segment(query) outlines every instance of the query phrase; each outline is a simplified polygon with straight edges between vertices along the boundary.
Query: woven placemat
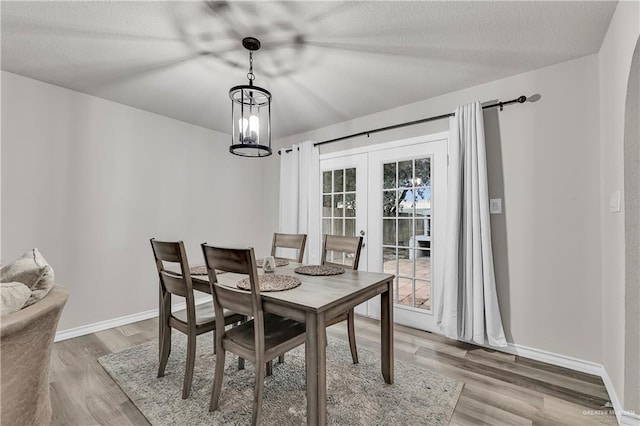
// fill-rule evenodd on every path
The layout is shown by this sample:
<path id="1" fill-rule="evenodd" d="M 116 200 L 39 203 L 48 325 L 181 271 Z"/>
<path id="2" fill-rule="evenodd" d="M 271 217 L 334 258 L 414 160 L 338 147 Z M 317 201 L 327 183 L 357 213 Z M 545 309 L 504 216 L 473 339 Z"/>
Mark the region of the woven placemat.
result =
<path id="1" fill-rule="evenodd" d="M 286 275 L 267 274 L 258 276 L 261 293 L 262 292 L 281 291 L 291 289 L 300 285 L 301 283 L 300 279 Z M 236 283 L 238 288 L 246 290 L 250 290 L 250 282 L 249 278 L 244 278 Z"/>
<path id="2" fill-rule="evenodd" d="M 275 266 L 278 267 L 287 266 L 289 263 L 289 261 L 285 259 L 275 258 Z M 263 267 L 264 259 L 257 259 L 256 262 L 256 264 L 258 268 L 262 268 Z"/>
<path id="3" fill-rule="evenodd" d="M 346 269 L 339 267 L 328 266 L 322 265 L 308 265 L 306 266 L 302 266 L 295 269 L 295 272 L 305 275 L 318 276 L 323 276 L 336 275 L 344 273 Z"/>
<path id="4" fill-rule="evenodd" d="M 207 270 L 205 265 L 198 265 L 194 266 L 190 266 L 190 275 L 208 275 Z M 217 275 L 226 273 L 226 271 L 215 270 Z M 179 275 L 179 272 L 175 274 Z"/>
<path id="5" fill-rule="evenodd" d="M 195 266 L 191 266 L 190 269 L 190 274 L 193 275 L 207 275 L 207 270 L 205 265 L 199 265 Z"/>

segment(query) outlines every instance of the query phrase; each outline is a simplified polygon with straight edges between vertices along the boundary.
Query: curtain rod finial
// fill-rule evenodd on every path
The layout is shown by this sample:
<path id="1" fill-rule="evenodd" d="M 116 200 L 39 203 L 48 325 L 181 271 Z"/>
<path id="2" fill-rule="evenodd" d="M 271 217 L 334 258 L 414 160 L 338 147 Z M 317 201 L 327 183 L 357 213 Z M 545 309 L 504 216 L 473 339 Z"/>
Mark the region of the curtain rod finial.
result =
<path id="1" fill-rule="evenodd" d="M 517 102 L 520 103 L 524 103 L 527 99 L 527 97 L 523 95 L 518 98 L 517 97 Z"/>

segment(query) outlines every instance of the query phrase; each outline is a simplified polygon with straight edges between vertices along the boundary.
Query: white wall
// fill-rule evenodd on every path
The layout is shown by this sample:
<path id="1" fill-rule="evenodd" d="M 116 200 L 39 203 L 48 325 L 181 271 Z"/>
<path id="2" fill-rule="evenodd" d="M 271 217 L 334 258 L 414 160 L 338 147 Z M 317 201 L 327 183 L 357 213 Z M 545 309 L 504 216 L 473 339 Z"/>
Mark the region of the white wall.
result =
<path id="1" fill-rule="evenodd" d="M 624 172 L 625 230 L 625 390 L 625 408 L 640 413 L 640 41 L 635 48 L 630 73 L 625 110 Z"/>
<path id="2" fill-rule="evenodd" d="M 600 187 L 601 195 L 602 281 L 602 297 L 603 327 L 606 332 L 603 336 L 603 361 L 620 401 L 628 402 L 624 398 L 625 366 L 625 288 L 624 213 L 609 213 L 609 197 L 612 192 L 617 191 L 624 192 L 624 131 L 625 105 L 632 57 L 640 32 L 640 4 L 636 2 L 623 2 L 618 4 L 599 54 L 601 134 L 600 161 L 602 178 Z"/>
<path id="3" fill-rule="evenodd" d="M 473 101 L 508 100 L 524 95 L 541 94 L 538 102 L 506 107 L 503 112 L 485 112 L 488 156 L 490 198 L 503 198 L 504 215 L 492 215 L 492 228 L 499 301 L 508 340 L 514 343 L 594 362 L 602 361 L 602 323 L 600 253 L 599 119 L 598 68 L 597 56 L 594 55 L 475 87 L 277 141 L 278 147 L 304 140 L 320 140 L 453 111 L 455 106 Z M 334 151 L 349 147 L 400 139 L 447 129 L 447 120 L 375 134 L 325 146 L 321 152 Z M 270 186 L 277 189 L 278 172 L 276 163 L 268 173 L 273 182 Z M 271 223 L 277 226 L 277 216 L 273 215 Z"/>
<path id="4" fill-rule="evenodd" d="M 57 281 L 69 287 L 70 297 L 62 316 L 59 331 L 157 308 L 157 277 L 149 241 L 150 237 L 184 240 L 192 264 L 202 263 L 201 242 L 243 246 L 251 242 L 262 251 L 271 245 L 270 231 L 263 235 L 261 224 L 261 200 L 262 164 L 252 159 L 242 159 L 228 153 L 229 139 L 227 135 L 161 116 L 2 71 L 2 262 L 9 262 L 32 247 L 38 247 L 55 269 Z"/>

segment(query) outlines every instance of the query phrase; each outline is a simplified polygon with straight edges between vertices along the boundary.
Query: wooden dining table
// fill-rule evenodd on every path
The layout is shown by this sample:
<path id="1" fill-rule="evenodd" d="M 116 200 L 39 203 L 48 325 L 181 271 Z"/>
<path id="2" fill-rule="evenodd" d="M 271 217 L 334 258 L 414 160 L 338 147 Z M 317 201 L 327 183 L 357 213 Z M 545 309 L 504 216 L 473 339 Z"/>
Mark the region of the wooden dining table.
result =
<path id="1" fill-rule="evenodd" d="M 393 302 L 393 274 L 346 270 L 343 274 L 328 276 L 313 276 L 298 274 L 293 270 L 302 264 L 292 262 L 285 266 L 276 268 L 274 274 L 295 276 L 301 280 L 301 285 L 290 290 L 261 293 L 264 311 L 292 319 L 306 324 L 305 358 L 306 369 L 307 425 L 325 425 L 327 416 L 326 349 L 326 321 L 380 294 L 381 312 L 381 372 L 386 383 L 392 384 L 394 371 Z M 191 275 L 194 289 L 211 294 L 208 275 Z M 224 273 L 217 276 L 219 283 L 235 287 L 237 282 L 245 276 L 232 273 Z M 263 273 L 259 267 L 259 274 Z"/>

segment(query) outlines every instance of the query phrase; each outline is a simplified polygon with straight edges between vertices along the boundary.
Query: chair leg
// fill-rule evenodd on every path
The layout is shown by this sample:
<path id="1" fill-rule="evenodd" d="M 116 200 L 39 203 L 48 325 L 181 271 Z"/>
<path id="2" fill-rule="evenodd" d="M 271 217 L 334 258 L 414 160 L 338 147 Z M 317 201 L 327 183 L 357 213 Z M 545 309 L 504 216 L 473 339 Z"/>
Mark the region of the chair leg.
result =
<path id="1" fill-rule="evenodd" d="M 349 311 L 347 320 L 348 328 L 348 335 L 350 347 L 352 358 L 354 364 L 358 364 L 358 357 L 356 345 L 355 330 L 355 315 L 353 309 Z"/>
<path id="2" fill-rule="evenodd" d="M 216 361 L 214 381 L 211 398 L 209 411 L 213 411 L 217 410 L 220 396 L 223 378 L 224 367 L 225 361 L 225 351 L 226 350 L 222 349 L 217 352 L 216 357 Z"/>
<path id="3" fill-rule="evenodd" d="M 271 360 L 266 363 L 266 376 L 271 376 L 272 374 L 272 362 Z"/>
<path id="4" fill-rule="evenodd" d="M 284 363 L 285 361 L 284 354 L 283 354 L 279 356 L 278 360 L 280 364 Z"/>
<path id="5" fill-rule="evenodd" d="M 254 391 L 254 400 L 252 416 L 252 426 L 260 425 L 263 393 L 265 373 L 265 369 L 266 363 L 258 361 L 256 364 L 256 379 Z"/>
<path id="6" fill-rule="evenodd" d="M 157 377 L 163 377 L 165 373 L 165 369 L 167 364 L 171 349 L 171 328 L 168 324 L 163 327 L 163 333 L 161 345 L 161 353 L 159 367 Z"/>
<path id="7" fill-rule="evenodd" d="M 196 349 L 196 337 L 195 333 L 192 335 L 187 335 L 187 358 L 186 362 L 184 382 L 183 386 L 182 399 L 185 399 L 189 397 L 193 377 Z"/>
<path id="8" fill-rule="evenodd" d="M 238 362 L 238 370 L 243 370 L 245 367 L 245 360 L 241 357 L 239 357 Z M 243 317 L 244 319 L 243 320 L 236 323 L 234 323 L 233 327 L 239 326 L 240 325 L 244 322 L 245 322 L 249 319 L 245 316 Z"/>

